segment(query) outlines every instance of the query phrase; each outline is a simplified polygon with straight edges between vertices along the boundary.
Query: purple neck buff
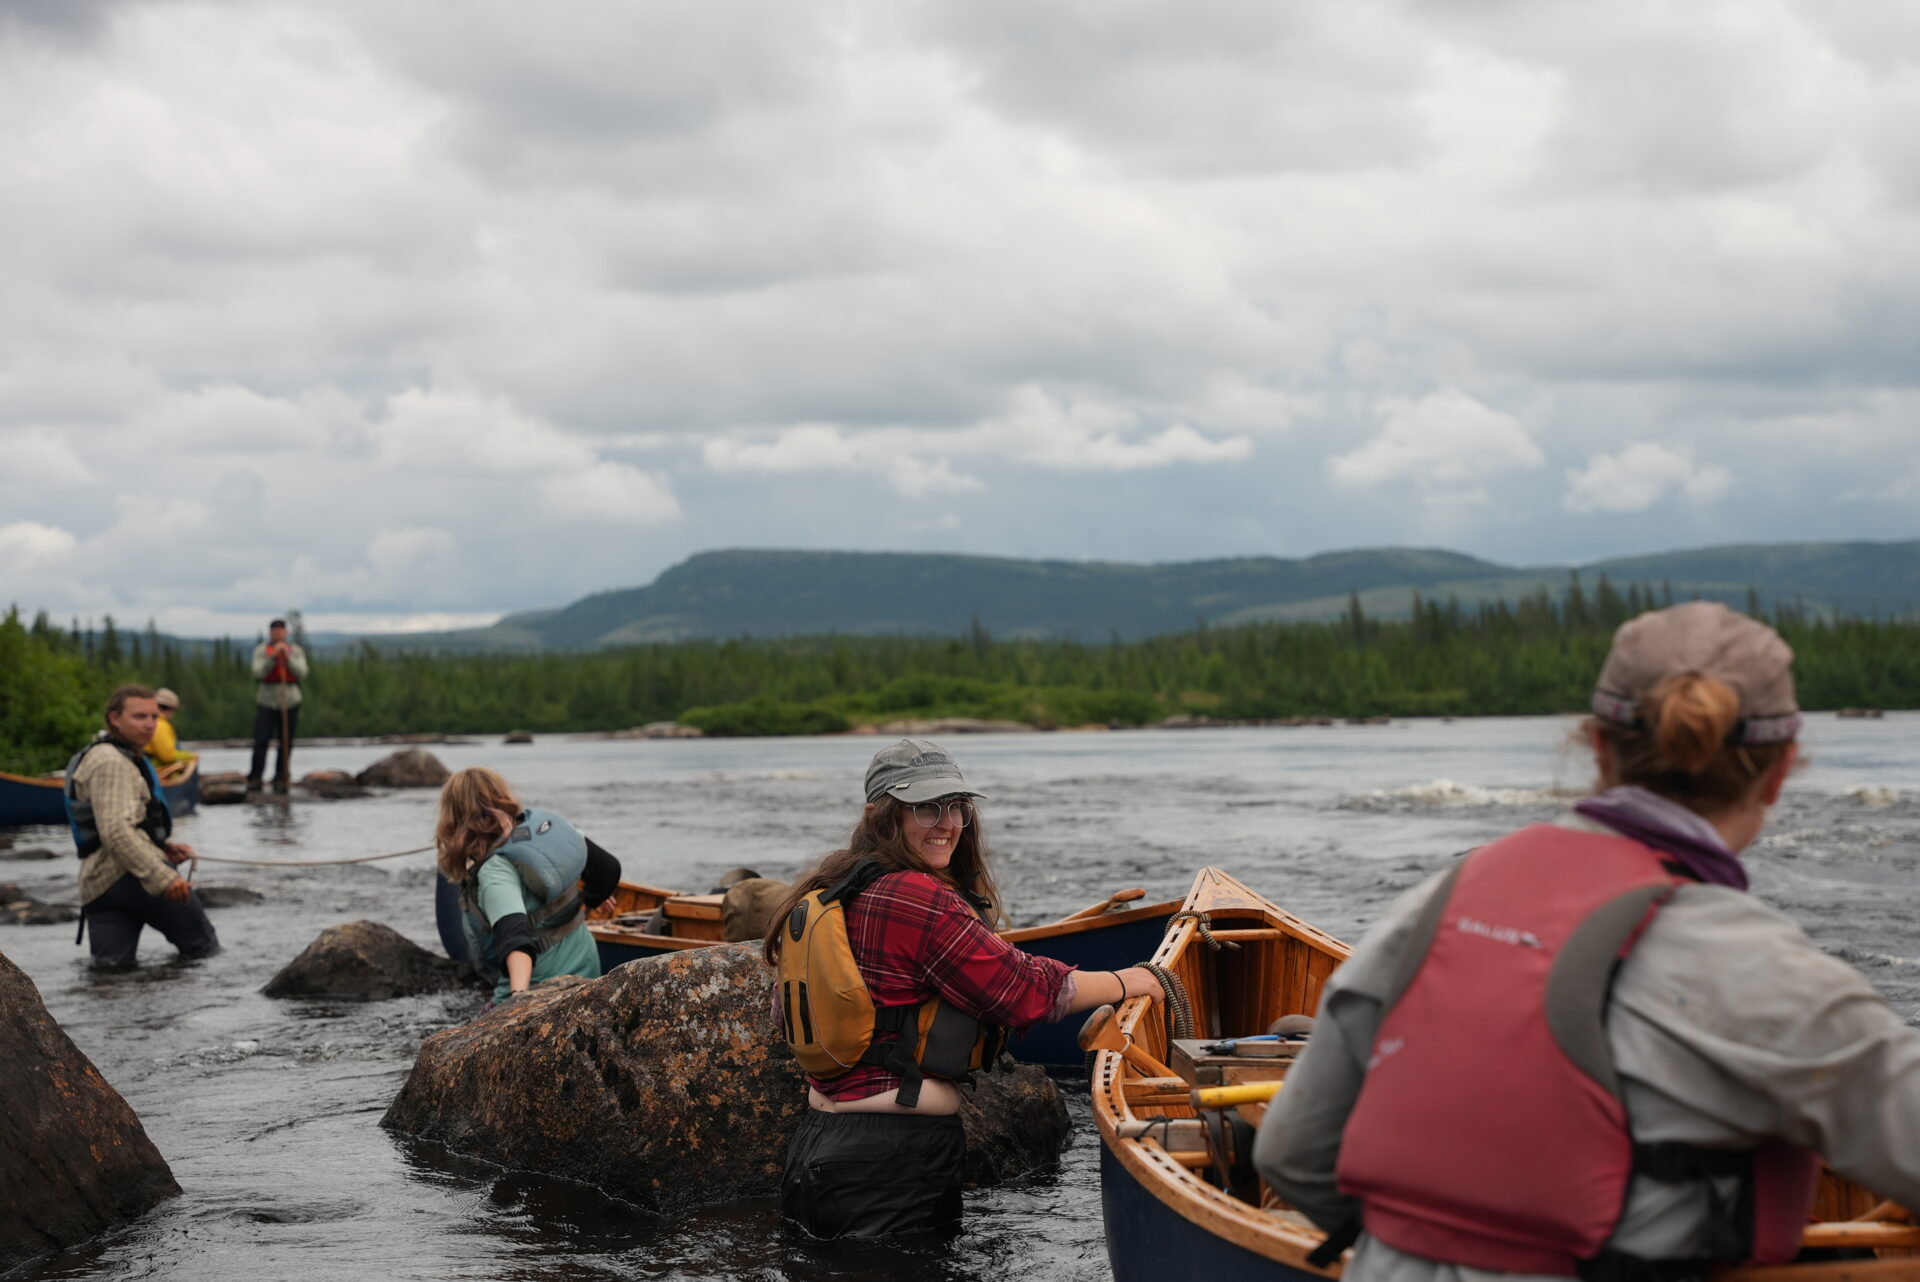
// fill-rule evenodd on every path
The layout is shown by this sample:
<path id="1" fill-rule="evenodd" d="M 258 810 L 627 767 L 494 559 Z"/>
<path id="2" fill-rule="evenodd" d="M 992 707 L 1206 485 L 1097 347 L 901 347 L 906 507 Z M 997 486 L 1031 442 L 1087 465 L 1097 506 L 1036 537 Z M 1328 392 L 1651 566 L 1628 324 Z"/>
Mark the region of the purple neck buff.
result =
<path id="1" fill-rule="evenodd" d="M 1644 789 L 1629 786 L 1610 789 L 1577 803 L 1574 811 L 1636 841 L 1674 856 L 1687 872 L 1703 883 L 1726 886 L 1745 892 L 1749 887 L 1748 875 L 1739 858 L 1725 846 L 1702 818 L 1681 806 Z"/>

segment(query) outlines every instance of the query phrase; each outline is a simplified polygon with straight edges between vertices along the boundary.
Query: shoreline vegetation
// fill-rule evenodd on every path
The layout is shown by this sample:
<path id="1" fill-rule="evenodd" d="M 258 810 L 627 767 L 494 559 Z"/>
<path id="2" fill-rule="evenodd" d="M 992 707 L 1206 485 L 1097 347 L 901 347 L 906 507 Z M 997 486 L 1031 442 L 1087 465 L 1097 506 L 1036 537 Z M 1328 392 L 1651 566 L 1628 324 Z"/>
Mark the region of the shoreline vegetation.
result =
<path id="1" fill-rule="evenodd" d="M 432 653 L 383 649 L 370 642 L 313 657 L 302 729 L 307 739 L 615 732 L 634 737 L 673 737 L 672 724 L 715 737 L 903 732 L 889 727 L 948 722 L 947 734 L 979 727 L 1040 730 L 1160 726 L 1325 724 L 1395 717 L 1550 714 L 1582 711 L 1614 629 L 1631 616 L 1671 601 L 1637 584 L 1618 591 L 1603 578 L 1589 591 L 1573 575 L 1565 591 L 1470 606 L 1415 597 L 1407 620 L 1371 619 L 1355 596 L 1339 621 L 1207 628 L 1136 641 L 1000 640 L 977 624 L 962 638 L 840 636 L 663 643 L 567 654 Z M 188 740 L 217 741 L 250 725 L 255 688 L 246 666 L 252 646 L 226 639 L 189 648 L 158 633 L 57 628 L 42 613 L 27 624 L 14 609 L 0 619 L 0 770 L 29 774 L 58 769 L 99 724 L 99 710 L 112 687 L 131 681 L 174 688 L 184 700 L 180 731 Z M 1808 710 L 1920 707 L 1920 621 L 1822 617 L 1785 605 L 1763 612 L 1755 594 L 1747 611 L 1771 622 L 1794 647 L 1801 702 Z"/>

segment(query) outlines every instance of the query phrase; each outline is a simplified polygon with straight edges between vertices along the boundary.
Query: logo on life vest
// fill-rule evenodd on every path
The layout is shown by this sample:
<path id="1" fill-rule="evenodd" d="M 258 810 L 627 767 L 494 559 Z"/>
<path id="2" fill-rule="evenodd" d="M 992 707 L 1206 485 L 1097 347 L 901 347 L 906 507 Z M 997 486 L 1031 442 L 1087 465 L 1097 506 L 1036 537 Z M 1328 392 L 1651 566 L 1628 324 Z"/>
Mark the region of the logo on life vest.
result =
<path id="1" fill-rule="evenodd" d="M 542 822 L 536 831 L 536 835 L 543 834 L 549 831 L 553 826 L 553 821 L 550 819 Z"/>
<path id="2" fill-rule="evenodd" d="M 1405 1045 L 1404 1038 L 1394 1037 L 1381 1040 L 1377 1045 L 1367 1064 L 1367 1069 L 1371 1071 L 1387 1058 L 1397 1054 Z"/>
<path id="3" fill-rule="evenodd" d="M 1456 920 L 1456 929 L 1462 932 L 1477 935 L 1496 942 L 1536 949 L 1544 948 L 1541 940 L 1531 932 L 1512 927 L 1496 926 L 1470 917 L 1462 916 Z"/>

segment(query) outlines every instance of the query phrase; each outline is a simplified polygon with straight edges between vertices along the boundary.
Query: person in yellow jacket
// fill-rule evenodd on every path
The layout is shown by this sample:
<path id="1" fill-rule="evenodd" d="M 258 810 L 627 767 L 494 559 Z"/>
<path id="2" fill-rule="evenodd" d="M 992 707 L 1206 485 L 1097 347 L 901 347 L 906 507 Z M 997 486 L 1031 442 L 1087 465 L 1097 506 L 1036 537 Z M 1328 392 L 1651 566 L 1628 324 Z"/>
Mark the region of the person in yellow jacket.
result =
<path id="1" fill-rule="evenodd" d="M 159 716 L 153 737 L 144 750 L 153 763 L 163 783 L 173 783 L 188 776 L 197 760 L 197 754 L 179 748 L 172 721 L 180 706 L 179 696 L 171 689 L 163 687 L 155 693 Z"/>

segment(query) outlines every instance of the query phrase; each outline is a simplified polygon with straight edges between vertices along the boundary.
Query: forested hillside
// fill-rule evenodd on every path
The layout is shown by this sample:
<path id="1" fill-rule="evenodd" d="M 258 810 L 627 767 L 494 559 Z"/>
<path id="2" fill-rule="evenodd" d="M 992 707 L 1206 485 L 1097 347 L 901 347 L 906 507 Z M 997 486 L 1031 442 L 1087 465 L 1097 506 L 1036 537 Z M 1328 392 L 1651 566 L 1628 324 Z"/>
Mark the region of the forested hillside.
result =
<path id="1" fill-rule="evenodd" d="M 591 731 L 679 718 L 718 734 L 827 732 L 899 717 L 970 716 L 1060 726 L 1090 723 L 1140 725 L 1183 711 L 1227 719 L 1301 716 L 1552 713 L 1583 709 L 1614 626 L 1666 598 L 1574 580 L 1557 596 L 1542 589 L 1512 602 L 1462 603 L 1410 597 L 1404 621 L 1373 618 L 1355 595 L 1338 621 L 1195 629 L 1156 638 L 1106 644 L 995 637 L 984 627 L 958 638 L 812 638 L 638 645 L 579 654 L 431 654 L 387 651 L 369 644 L 315 658 L 301 731 L 316 736 L 408 732 Z M 107 690 L 127 679 L 169 685 L 184 697 L 183 737 L 223 737 L 247 733 L 254 694 L 243 649 L 222 641 L 190 655 L 162 638 L 111 633 L 72 636 L 39 617 L 28 627 L 12 612 L 0 624 L 0 769 L 37 771 L 58 767 L 93 723 Z M 1822 618 L 1784 607 L 1769 614 L 1795 647 L 1802 702 L 1808 707 L 1920 707 L 1920 622 Z"/>
<path id="2" fill-rule="evenodd" d="M 489 628 L 396 638 L 385 645 L 417 649 L 579 650 L 706 637 L 789 637 L 835 633 L 862 636 L 958 636 L 979 625 L 1001 638 L 1058 638 L 1100 643 L 1255 622 L 1325 621 L 1343 615 L 1353 593 L 1375 618 L 1405 618 L 1413 593 L 1472 607 L 1564 587 L 1568 566 L 1509 567 L 1449 551 L 1383 547 L 1297 558 L 1253 557 L 1161 564 L 1024 560 L 958 555 L 741 549 L 703 553 L 667 570 L 645 587 L 596 593 L 564 607 L 511 615 Z M 1784 606 L 1824 615 L 1898 617 L 1920 609 L 1920 542 L 1741 545 L 1599 562 L 1579 570 L 1590 583 L 1605 575 L 1612 583 L 1742 605 L 1752 590 L 1767 607 Z"/>

